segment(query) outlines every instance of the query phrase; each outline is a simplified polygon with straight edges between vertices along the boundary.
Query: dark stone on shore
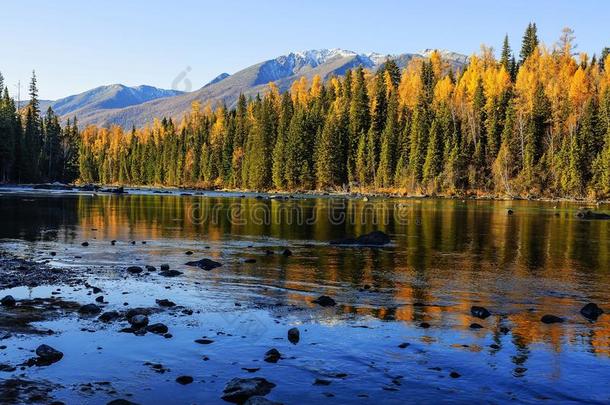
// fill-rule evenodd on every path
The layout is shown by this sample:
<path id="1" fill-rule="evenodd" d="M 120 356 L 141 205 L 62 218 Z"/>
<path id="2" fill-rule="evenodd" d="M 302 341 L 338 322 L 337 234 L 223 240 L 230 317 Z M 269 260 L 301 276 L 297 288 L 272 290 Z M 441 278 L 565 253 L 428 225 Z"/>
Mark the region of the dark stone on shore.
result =
<path id="1" fill-rule="evenodd" d="M 100 313 L 101 312 L 101 308 L 95 304 L 88 304 L 81 306 L 78 311 L 80 314 L 87 315 L 95 315 Z"/>
<path id="2" fill-rule="evenodd" d="M 264 361 L 271 363 L 277 363 L 277 361 L 281 358 L 281 354 L 277 349 L 273 348 L 271 349 L 265 353 Z"/>
<path id="3" fill-rule="evenodd" d="M 284 249 L 282 252 L 282 255 L 286 257 L 292 256 L 292 251 L 288 249 Z"/>
<path id="4" fill-rule="evenodd" d="M 462 375 L 457 372 L 453 371 L 450 373 L 450 377 L 453 378 L 457 378 L 462 377 L 460 376 Z"/>
<path id="5" fill-rule="evenodd" d="M 84 242 L 80 244 L 82 245 L 81 246 L 85 247 L 89 246 L 89 243 L 88 242 Z"/>
<path id="6" fill-rule="evenodd" d="M 195 343 L 206 345 L 214 343 L 214 341 L 210 339 L 208 339 L 202 338 L 204 339 L 199 339 L 195 340 Z"/>
<path id="7" fill-rule="evenodd" d="M 542 322 L 546 324 L 563 323 L 564 321 L 565 320 L 561 318 L 554 315 L 547 314 L 547 315 L 542 316 L 541 321 Z"/>
<path id="8" fill-rule="evenodd" d="M 369 246 L 382 246 L 391 242 L 390 237 L 385 233 L 381 231 L 373 231 L 373 232 L 366 234 L 360 236 L 356 238 L 345 238 L 337 240 L 334 240 L 329 243 L 332 245 L 346 245 Z"/>
<path id="9" fill-rule="evenodd" d="M 126 269 L 128 273 L 135 274 L 139 274 L 143 272 L 143 269 L 139 266 L 130 266 Z"/>
<path id="10" fill-rule="evenodd" d="M 250 258 L 249 259 L 245 259 L 244 262 L 245 263 L 251 264 L 252 263 L 256 263 L 256 259 Z"/>
<path id="11" fill-rule="evenodd" d="M 223 392 L 222 399 L 228 402 L 242 404 L 252 397 L 263 396 L 268 395 L 276 385 L 260 377 L 255 377 L 253 378 L 235 378 L 229 381 L 225 386 Z"/>
<path id="12" fill-rule="evenodd" d="M 294 327 L 288 330 L 288 339 L 292 344 L 296 344 L 299 342 L 300 338 L 300 332 L 298 328 Z"/>
<path id="13" fill-rule="evenodd" d="M 103 322 L 111 322 L 119 318 L 120 314 L 116 311 L 109 311 L 101 314 L 98 319 Z"/>
<path id="14" fill-rule="evenodd" d="M 150 265 L 146 265 L 145 267 L 147 271 L 151 272 L 155 272 L 156 270 L 156 268 L 154 266 Z"/>
<path id="15" fill-rule="evenodd" d="M 598 320 L 596 319 L 604 313 L 604 312 L 597 304 L 593 303 L 587 303 L 580 311 L 581 315 L 590 320 Z"/>
<path id="16" fill-rule="evenodd" d="M 479 329 L 483 328 L 483 326 L 477 323 L 471 323 L 469 327 L 471 328 L 469 329 Z"/>
<path id="17" fill-rule="evenodd" d="M 204 270 L 208 271 L 218 267 L 222 266 L 222 264 L 218 262 L 211 260 L 212 259 L 203 258 L 203 259 L 196 261 L 191 261 L 184 264 L 188 266 L 198 267 Z"/>
<path id="18" fill-rule="evenodd" d="M 332 298 L 328 296 L 324 295 L 323 295 L 318 298 L 312 301 L 312 302 L 324 307 L 334 306 L 336 305 L 336 301 Z"/>
<path id="19" fill-rule="evenodd" d="M 154 323 L 156 324 L 148 325 L 146 328 L 147 331 L 152 333 L 159 334 L 166 334 L 168 331 L 168 327 L 165 325 L 161 323 Z"/>
<path id="20" fill-rule="evenodd" d="M 16 301 L 13 296 L 9 295 L 7 295 L 0 300 L 0 304 L 6 307 L 13 307 L 16 305 Z"/>
<path id="21" fill-rule="evenodd" d="M 180 376 L 176 378 L 176 382 L 182 385 L 186 385 L 190 384 L 194 381 L 193 377 L 189 376 Z"/>
<path id="22" fill-rule="evenodd" d="M 156 302 L 159 306 L 164 307 L 174 307 L 176 304 L 173 302 L 167 299 L 157 299 Z"/>
<path id="23" fill-rule="evenodd" d="M 160 270 L 163 271 L 168 271 L 170 268 L 169 264 L 163 264 L 160 266 Z"/>
<path id="24" fill-rule="evenodd" d="M 471 309 L 471 314 L 476 317 L 481 319 L 485 319 L 491 315 L 491 313 L 485 308 L 481 306 L 472 306 Z"/>
<path id="25" fill-rule="evenodd" d="M 606 220 L 610 219 L 610 214 L 594 212 L 590 210 L 579 210 L 576 215 L 579 219 L 593 220 L 595 219 Z"/>
<path id="26" fill-rule="evenodd" d="M 129 318 L 128 317 L 128 321 L 132 327 L 139 329 L 146 327 L 148 325 L 149 321 L 148 317 L 145 315 L 139 314 L 134 316 Z"/>
<path id="27" fill-rule="evenodd" d="M 38 346 L 36 350 L 36 355 L 38 356 L 37 363 L 40 365 L 48 365 L 57 362 L 63 358 L 63 353 L 45 344 L 41 344 L 43 345 Z"/>
<path id="28" fill-rule="evenodd" d="M 168 270 L 166 271 L 162 271 L 159 273 L 161 276 L 168 277 L 175 277 L 183 274 L 182 272 L 175 270 Z"/>

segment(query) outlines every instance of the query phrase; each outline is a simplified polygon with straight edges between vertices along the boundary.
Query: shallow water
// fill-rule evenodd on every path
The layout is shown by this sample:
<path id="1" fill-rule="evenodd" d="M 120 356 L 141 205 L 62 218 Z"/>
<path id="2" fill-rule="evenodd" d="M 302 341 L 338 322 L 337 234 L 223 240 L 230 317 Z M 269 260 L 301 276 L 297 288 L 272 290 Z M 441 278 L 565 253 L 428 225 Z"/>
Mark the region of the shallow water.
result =
<path id="1" fill-rule="evenodd" d="M 585 320 L 578 310 L 591 300 L 610 312 L 610 221 L 582 221 L 573 216 L 578 205 L 567 203 L 377 199 L 368 202 L 327 197 L 273 200 L 221 193 L 188 196 L 147 194 L 111 195 L 0 192 L 0 249 L 24 257 L 48 261 L 53 267 L 73 267 L 87 275 L 90 283 L 102 288 L 109 310 L 155 305 L 155 299 L 167 298 L 196 312 L 190 317 L 169 312 L 151 315 L 151 322 L 166 322 L 174 338 L 168 339 L 152 334 L 137 336 L 118 332 L 126 323 L 103 324 L 74 315 L 37 325 L 60 332 L 52 336 L 15 336 L 1 341 L 0 363 L 18 364 L 33 355 L 29 352 L 44 342 L 64 352 L 64 358 L 54 365 L 0 374 L 0 378 L 23 374 L 29 379 L 47 380 L 59 385 L 52 395 L 67 403 L 103 404 L 117 397 L 141 403 L 221 403 L 222 387 L 233 377 L 262 376 L 278 385 L 266 398 L 289 404 L 315 402 L 333 403 L 474 402 L 603 402 L 610 402 L 610 387 L 605 381 L 610 370 L 610 315 L 602 315 L 595 323 Z M 359 235 L 377 229 L 388 232 L 393 243 L 380 249 L 329 246 L 328 241 L 348 235 Z M 166 263 L 185 274 L 172 280 L 155 274 L 126 276 L 125 266 Z M 18 298 L 49 297 L 55 286 L 0 291 Z M 84 303 L 94 302 L 86 288 L 61 287 L 61 297 Z M 220 261 L 224 266 L 208 272 L 184 266 L 184 262 L 205 257 Z M 494 314 L 484 321 L 470 316 L 470 305 L 483 305 Z M 322 294 L 333 296 L 339 305 L 323 309 L 310 301 Z M 285 357 L 276 364 L 263 362 L 264 353 L 275 346 Z M 294 346 L 286 338 L 286 331 L 294 325 L 301 329 L 301 341 Z M 548 313 L 566 318 L 563 324 L 544 325 L 539 318 Z M 195 382 L 185 387 L 174 382 L 177 375 L 193 375 Z M 171 371 L 157 374 L 145 362 L 161 363 Z M 202 346 L 192 341 L 207 335 L 215 343 Z M 91 392 L 80 384 L 110 382 Z M 316 377 L 331 380 L 328 386 L 312 385 Z M 294 253 L 289 258 L 278 254 L 287 247 Z M 241 368 L 261 367 L 253 374 Z M 483 325 L 483 329 L 470 329 L 473 322 Z M 403 350 L 397 346 L 404 342 L 411 344 Z M 452 370 L 462 375 L 451 379 Z"/>

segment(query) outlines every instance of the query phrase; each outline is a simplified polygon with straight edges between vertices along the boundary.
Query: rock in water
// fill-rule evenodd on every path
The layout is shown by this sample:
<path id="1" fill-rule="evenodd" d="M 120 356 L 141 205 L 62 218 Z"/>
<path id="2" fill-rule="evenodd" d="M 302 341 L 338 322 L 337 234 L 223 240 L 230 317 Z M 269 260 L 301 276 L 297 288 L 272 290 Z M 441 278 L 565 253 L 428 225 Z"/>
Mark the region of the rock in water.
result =
<path id="1" fill-rule="evenodd" d="M 292 256 L 292 251 L 288 249 L 284 249 L 282 252 L 282 255 L 286 257 Z"/>
<path id="2" fill-rule="evenodd" d="M 277 361 L 281 358 L 281 354 L 277 349 L 273 348 L 271 349 L 265 353 L 264 361 L 271 363 L 277 363 Z"/>
<path id="3" fill-rule="evenodd" d="M 182 272 L 175 270 L 165 270 L 167 271 L 162 271 L 159 273 L 161 276 L 168 277 L 175 277 L 183 274 Z"/>
<path id="4" fill-rule="evenodd" d="M 36 350 L 36 354 L 38 357 L 38 363 L 48 365 L 57 362 L 63 358 L 63 353 L 45 344 L 41 344 Z"/>
<path id="5" fill-rule="evenodd" d="M 146 331 L 157 334 L 164 334 L 168 332 L 168 327 L 165 325 L 161 323 L 156 323 L 146 327 Z"/>
<path id="6" fill-rule="evenodd" d="M 597 304 L 593 303 L 587 303 L 580 311 L 581 315 L 590 320 L 598 320 L 596 319 L 604 313 L 604 312 Z"/>
<path id="7" fill-rule="evenodd" d="M 128 321 L 132 326 L 133 327 L 139 329 L 147 326 L 149 322 L 149 318 L 145 315 L 139 314 L 128 319 Z"/>
<path id="8" fill-rule="evenodd" d="M 154 266 L 150 265 L 146 265 L 145 267 L 147 271 L 151 272 L 155 272 L 156 270 L 156 268 Z"/>
<path id="9" fill-rule="evenodd" d="M 312 302 L 324 307 L 335 306 L 336 304 L 335 300 L 329 296 L 323 295 L 318 298 L 317 299 L 312 301 Z"/>
<path id="10" fill-rule="evenodd" d="M 547 315 L 542 316 L 541 321 L 542 322 L 546 324 L 563 323 L 564 321 L 565 320 L 561 318 L 554 315 L 547 314 Z"/>
<path id="11" fill-rule="evenodd" d="M 268 395 L 276 385 L 260 377 L 256 377 L 252 378 L 235 378 L 229 381 L 224 388 L 222 399 L 228 402 L 237 403 L 243 403 L 252 397 Z"/>
<path id="12" fill-rule="evenodd" d="M 168 271 L 170 268 L 169 264 L 163 264 L 160 266 L 160 270 L 163 271 Z"/>
<path id="13" fill-rule="evenodd" d="M 212 259 L 203 258 L 203 259 L 196 261 L 190 261 L 184 264 L 188 266 L 198 267 L 204 270 L 208 271 L 218 267 L 222 266 L 222 264 L 218 262 L 211 260 Z"/>
<path id="14" fill-rule="evenodd" d="M 103 322 L 110 322 L 119 318 L 120 316 L 118 312 L 116 311 L 109 311 L 101 314 L 98 319 Z"/>
<path id="15" fill-rule="evenodd" d="M 126 269 L 128 273 L 134 274 L 138 274 L 143 272 L 143 270 L 141 267 L 137 266 L 130 266 Z"/>
<path id="16" fill-rule="evenodd" d="M 176 304 L 173 302 L 167 299 L 157 299 L 156 302 L 159 306 L 164 307 L 174 307 Z"/>
<path id="17" fill-rule="evenodd" d="M 3 306 L 9 307 L 13 307 L 16 305 L 16 301 L 13 296 L 9 295 L 7 295 L 1 299 L 0 302 Z"/>
<path id="18" fill-rule="evenodd" d="M 185 385 L 190 384 L 194 381 L 193 377 L 189 376 L 180 376 L 176 378 L 176 382 L 182 385 Z"/>
<path id="19" fill-rule="evenodd" d="M 300 333 L 298 328 L 294 327 L 288 330 L 288 339 L 292 344 L 296 344 L 299 342 L 300 338 Z"/>
<path id="20" fill-rule="evenodd" d="M 102 309 L 98 306 L 94 304 L 87 304 L 82 306 L 81 306 L 78 311 L 80 314 L 87 315 L 95 315 L 100 313 Z"/>
<path id="21" fill-rule="evenodd" d="M 491 314 L 486 308 L 479 306 L 472 306 L 471 309 L 471 314 L 476 317 L 481 319 L 485 319 L 491 315 Z"/>
<path id="22" fill-rule="evenodd" d="M 89 245 L 89 243 L 87 242 L 83 242 L 80 244 L 84 247 L 90 246 Z"/>
<path id="23" fill-rule="evenodd" d="M 369 246 L 381 246 L 390 243 L 391 241 L 390 237 L 385 233 L 381 231 L 373 231 L 373 232 L 366 234 L 360 236 L 356 238 L 347 238 L 336 240 L 330 242 L 331 245 L 346 245 Z"/>

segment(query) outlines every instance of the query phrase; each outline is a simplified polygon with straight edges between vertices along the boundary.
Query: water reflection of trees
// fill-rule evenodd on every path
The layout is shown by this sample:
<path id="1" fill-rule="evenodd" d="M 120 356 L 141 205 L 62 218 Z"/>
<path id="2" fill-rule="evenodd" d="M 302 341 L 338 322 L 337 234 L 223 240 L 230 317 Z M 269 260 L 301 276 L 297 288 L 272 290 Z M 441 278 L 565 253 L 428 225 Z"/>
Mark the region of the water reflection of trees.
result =
<path id="1" fill-rule="evenodd" d="M 252 239 L 265 236 L 269 245 L 300 244 L 302 259 L 276 259 L 267 268 L 241 269 L 284 288 L 286 300 L 309 300 L 303 294 L 293 291 L 320 290 L 320 285 L 327 286 L 330 294 L 336 292 L 335 288 L 350 286 L 356 291 L 368 284 L 375 293 L 363 291 L 347 298 L 344 311 L 415 323 L 423 321 L 466 330 L 474 320 L 469 313 L 470 306 L 476 303 L 503 314 L 501 321 L 484 321 L 487 330 L 498 343 L 508 327 L 517 351 L 514 360 L 516 368 L 524 368 L 531 343 L 546 342 L 559 352 L 562 345 L 586 341 L 592 352 L 608 355 L 609 348 L 610 325 L 602 319 L 595 324 L 584 325 L 578 314 L 581 303 L 588 300 L 608 302 L 608 292 L 602 287 L 610 284 L 610 223 L 600 221 L 581 221 L 574 218 L 569 208 L 558 212 L 545 203 L 472 202 L 466 203 L 455 200 L 416 200 L 399 202 L 402 222 L 396 221 L 397 201 L 389 200 L 369 203 L 347 199 L 340 204 L 328 199 L 311 199 L 283 201 L 240 198 L 133 195 L 127 196 L 81 197 L 78 203 L 78 218 L 83 231 L 94 227 L 108 239 L 138 239 L 177 238 L 219 241 L 241 238 Z M 391 234 L 395 242 L 392 247 L 381 249 L 342 249 L 327 246 L 319 243 L 349 235 L 357 235 L 379 228 Z M 565 324 L 550 326 L 539 323 L 540 315 L 547 312 L 571 318 Z M 346 218 L 340 223 L 331 222 L 330 209 Z M 505 213 L 508 206 L 515 210 L 514 216 Z M 235 212 L 241 213 L 240 221 L 235 218 Z M 192 219 L 195 211 L 198 221 Z"/>

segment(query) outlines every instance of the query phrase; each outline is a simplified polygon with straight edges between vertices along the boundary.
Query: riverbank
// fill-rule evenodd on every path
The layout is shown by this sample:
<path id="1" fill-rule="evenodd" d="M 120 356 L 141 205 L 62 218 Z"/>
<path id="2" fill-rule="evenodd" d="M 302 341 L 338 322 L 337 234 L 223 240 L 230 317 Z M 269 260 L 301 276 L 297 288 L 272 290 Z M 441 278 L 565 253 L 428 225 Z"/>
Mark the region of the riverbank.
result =
<path id="1" fill-rule="evenodd" d="M 491 201 L 522 201 L 565 202 L 579 204 L 591 208 L 610 205 L 610 200 L 596 200 L 566 197 L 556 198 L 543 196 L 527 198 L 515 196 L 504 196 L 495 194 L 479 193 L 468 193 L 461 195 L 447 195 L 443 194 L 427 195 L 415 195 L 404 192 L 388 191 L 358 191 L 344 192 L 315 190 L 307 191 L 296 191 L 292 192 L 277 190 L 260 191 L 243 189 L 210 189 L 194 187 L 169 187 L 139 186 L 75 184 L 49 183 L 42 183 L 38 184 L 0 184 L 0 191 L 5 190 L 9 191 L 30 190 L 41 192 L 64 192 L 122 194 L 126 193 L 147 194 L 166 194 L 187 196 L 192 195 L 208 195 L 215 196 L 219 195 L 253 197 L 260 197 L 272 199 L 317 198 L 368 199 L 377 198 L 418 200 L 435 199 Z"/>

